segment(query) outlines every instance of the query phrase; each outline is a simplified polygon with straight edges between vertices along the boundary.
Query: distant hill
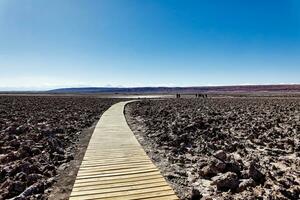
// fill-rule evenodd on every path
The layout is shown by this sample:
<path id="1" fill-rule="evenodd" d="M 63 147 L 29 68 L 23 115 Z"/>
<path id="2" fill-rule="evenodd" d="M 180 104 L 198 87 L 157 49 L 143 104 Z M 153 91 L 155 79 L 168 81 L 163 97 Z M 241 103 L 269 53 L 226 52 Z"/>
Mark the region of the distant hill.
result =
<path id="1" fill-rule="evenodd" d="M 300 84 L 295 84 L 293 85 L 253 85 L 231 86 L 216 86 L 194 87 L 132 87 L 128 88 L 118 87 L 96 87 L 74 88 L 62 88 L 48 91 L 46 92 L 53 93 L 101 93 L 105 94 L 120 93 L 134 93 L 151 94 L 180 93 L 207 93 L 230 92 L 286 92 L 300 92 Z"/>

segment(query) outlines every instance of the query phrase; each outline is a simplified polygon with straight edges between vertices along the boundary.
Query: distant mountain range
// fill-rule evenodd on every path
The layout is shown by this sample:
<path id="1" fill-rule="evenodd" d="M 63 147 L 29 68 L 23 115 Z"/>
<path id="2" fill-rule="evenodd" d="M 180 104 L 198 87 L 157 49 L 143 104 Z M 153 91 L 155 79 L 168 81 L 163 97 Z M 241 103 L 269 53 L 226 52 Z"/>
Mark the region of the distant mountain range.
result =
<path id="1" fill-rule="evenodd" d="M 47 93 L 101 93 L 105 94 L 122 93 L 131 94 L 135 93 L 150 94 L 159 94 L 182 93 L 209 93 L 232 92 L 296 92 L 300 92 L 300 84 L 295 84 L 291 85 L 250 85 L 228 86 L 214 86 L 192 87 L 127 87 L 95 87 L 73 88 L 63 88 L 47 91 Z"/>

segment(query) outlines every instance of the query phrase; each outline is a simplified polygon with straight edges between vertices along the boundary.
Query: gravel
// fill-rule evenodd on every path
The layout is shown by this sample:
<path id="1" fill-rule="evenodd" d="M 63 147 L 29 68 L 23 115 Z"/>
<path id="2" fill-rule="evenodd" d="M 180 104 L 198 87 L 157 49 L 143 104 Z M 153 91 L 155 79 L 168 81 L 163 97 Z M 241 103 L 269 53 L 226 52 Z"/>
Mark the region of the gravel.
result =
<path id="1" fill-rule="evenodd" d="M 231 98 L 188 99 L 146 100 L 132 103 L 126 107 L 127 120 L 145 150 L 159 168 L 166 179 L 172 186 L 181 199 L 300 199 L 300 157 L 300 98 L 257 97 L 239 98 Z"/>
<path id="2" fill-rule="evenodd" d="M 58 171 L 67 168 L 70 161 L 74 159 L 74 154 L 79 137 L 83 129 L 91 126 L 94 122 L 98 120 L 101 114 L 113 104 L 121 100 L 111 99 L 103 99 L 88 97 L 66 97 L 44 96 L 0 96 L 0 199 L 47 199 L 48 194 L 51 192 L 51 187 L 56 180 Z"/>

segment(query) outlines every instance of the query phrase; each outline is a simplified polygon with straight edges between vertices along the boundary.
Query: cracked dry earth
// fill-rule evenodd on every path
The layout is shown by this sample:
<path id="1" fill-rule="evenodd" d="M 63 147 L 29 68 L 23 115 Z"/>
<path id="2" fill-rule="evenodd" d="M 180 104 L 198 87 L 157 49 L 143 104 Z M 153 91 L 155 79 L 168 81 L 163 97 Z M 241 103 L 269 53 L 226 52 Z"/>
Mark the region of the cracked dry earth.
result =
<path id="1" fill-rule="evenodd" d="M 300 98 L 210 98 L 205 100 L 201 99 L 144 100 L 139 102 L 134 102 L 126 106 L 126 114 L 128 122 L 145 150 L 181 199 L 300 199 L 300 118 Z"/>
<path id="2" fill-rule="evenodd" d="M 13 199 L 17 200 L 30 199 L 48 199 L 53 189 L 53 184 L 58 181 L 60 172 L 65 173 L 74 169 L 69 169 L 70 162 L 76 158 L 76 153 L 81 144 L 79 140 L 83 134 L 88 134 L 85 130 L 93 125 L 99 118 L 101 114 L 120 99 L 104 99 L 88 97 L 23 96 L 0 96 L 0 200 L 5 199 Z M 68 179 L 68 184 L 72 183 L 72 179 L 75 179 L 77 173 L 75 169 L 74 177 L 61 176 L 62 179 Z M 52 194 L 57 199 L 67 199 L 67 195 L 61 198 L 56 194 Z M 70 189 L 73 186 L 65 186 Z M 84 141 L 88 142 L 88 137 Z M 62 185 L 67 184 L 63 181 Z"/>

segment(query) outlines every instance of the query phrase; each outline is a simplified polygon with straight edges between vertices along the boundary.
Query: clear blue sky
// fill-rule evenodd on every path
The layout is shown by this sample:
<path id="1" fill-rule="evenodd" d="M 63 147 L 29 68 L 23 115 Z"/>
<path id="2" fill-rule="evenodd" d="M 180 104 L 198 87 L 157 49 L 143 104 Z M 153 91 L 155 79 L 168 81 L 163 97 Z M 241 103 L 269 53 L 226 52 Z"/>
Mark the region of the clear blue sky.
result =
<path id="1" fill-rule="evenodd" d="M 169 0 L 43 0 L 0 0 L 0 88 L 44 88 L 78 86 L 185 86 L 284 83 L 300 83 L 300 1 L 296 0 L 225 0 L 181 1 Z"/>

